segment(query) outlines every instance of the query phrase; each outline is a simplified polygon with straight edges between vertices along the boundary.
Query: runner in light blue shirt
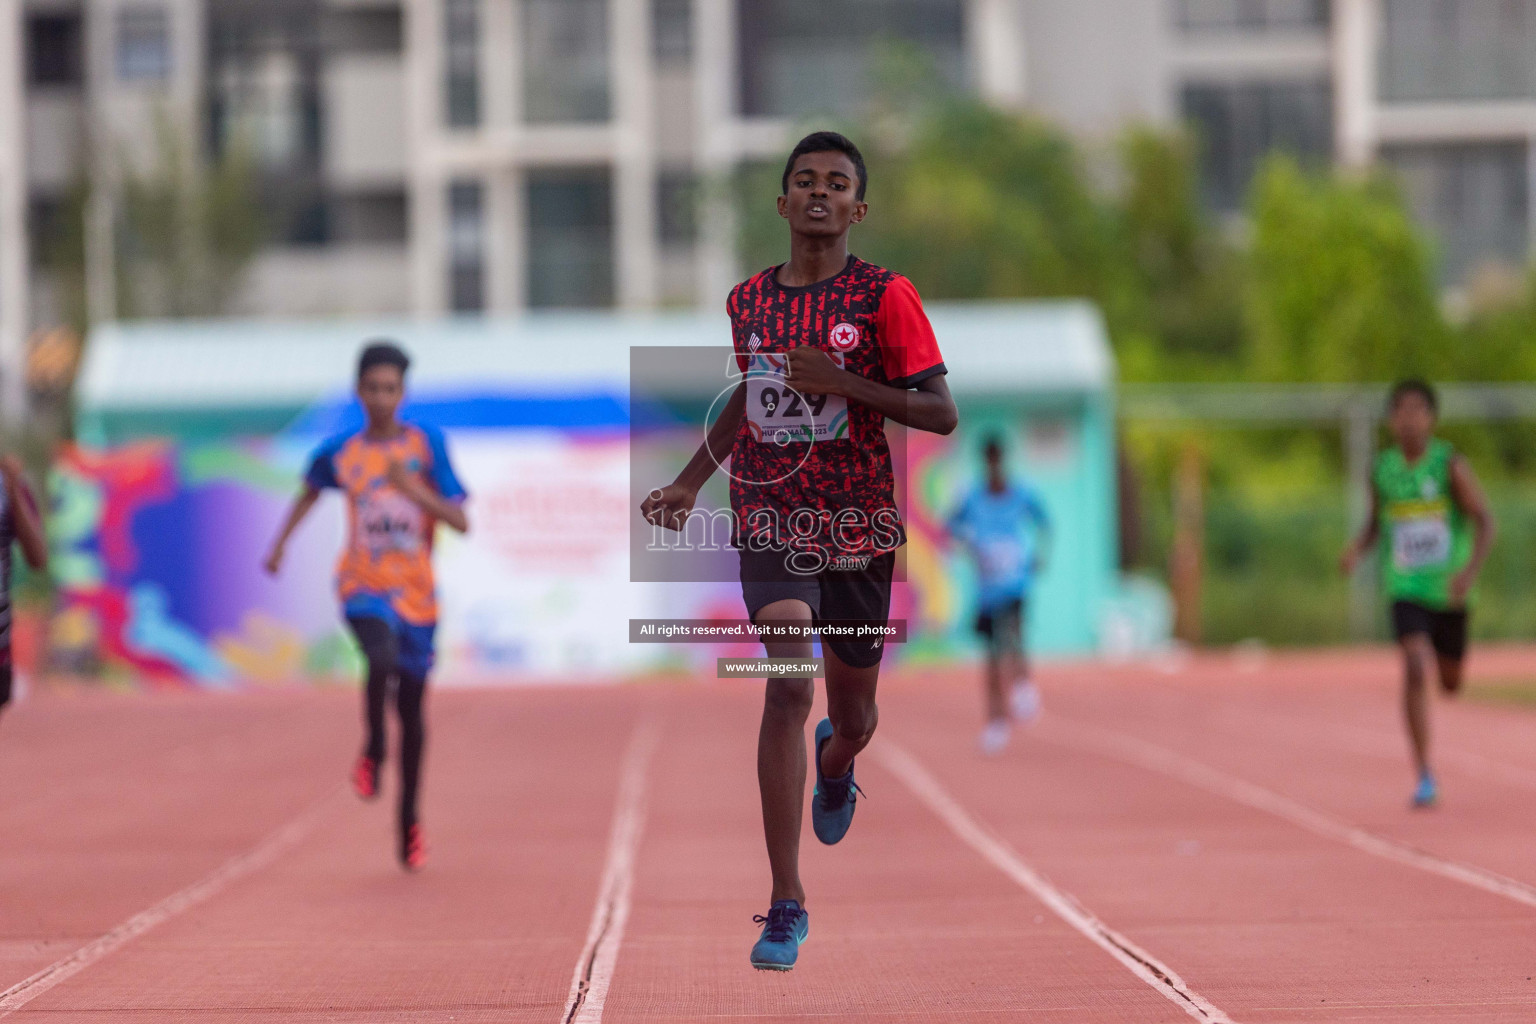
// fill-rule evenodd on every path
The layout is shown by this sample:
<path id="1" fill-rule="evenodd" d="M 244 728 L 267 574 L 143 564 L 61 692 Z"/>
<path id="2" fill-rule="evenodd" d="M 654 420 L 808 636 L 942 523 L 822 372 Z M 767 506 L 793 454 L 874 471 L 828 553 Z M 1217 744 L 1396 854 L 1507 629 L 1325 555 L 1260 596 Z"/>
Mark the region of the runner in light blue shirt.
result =
<path id="1" fill-rule="evenodd" d="M 1036 491 L 1026 483 L 1006 477 L 1002 439 L 991 436 L 983 446 L 987 479 L 972 490 L 950 517 L 948 527 L 953 538 L 968 550 L 976 562 L 979 587 L 976 629 L 988 642 L 986 681 L 987 722 L 980 739 L 983 752 L 994 755 L 1006 747 L 1011 733 L 1011 718 L 1027 722 L 1039 715 L 1039 693 L 1030 679 L 1024 636 L 1024 623 L 1026 603 L 1050 542 L 1050 519 Z"/>

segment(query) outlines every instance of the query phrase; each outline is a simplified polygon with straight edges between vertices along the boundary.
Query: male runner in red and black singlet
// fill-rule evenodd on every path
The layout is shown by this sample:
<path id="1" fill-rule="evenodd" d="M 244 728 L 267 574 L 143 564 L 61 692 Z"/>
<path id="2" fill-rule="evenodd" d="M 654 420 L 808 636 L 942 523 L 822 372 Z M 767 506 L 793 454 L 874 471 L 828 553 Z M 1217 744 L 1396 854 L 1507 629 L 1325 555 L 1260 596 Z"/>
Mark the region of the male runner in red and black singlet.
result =
<path id="1" fill-rule="evenodd" d="M 905 538 L 894 495 L 894 468 L 883 425 L 888 418 L 915 428 L 948 435 L 959 421 L 936 340 L 915 288 L 907 279 L 848 254 L 848 234 L 866 215 L 866 167 L 855 144 L 838 134 L 819 131 L 798 143 L 786 164 L 777 208 L 791 230 L 790 260 L 736 286 L 727 303 L 741 380 L 698 452 L 672 485 L 652 492 L 641 507 L 649 522 L 678 530 L 686 521 L 702 484 L 730 457 L 731 497 L 744 600 L 751 618 L 760 625 L 886 626 L 895 553 Z M 814 699 L 811 678 L 775 678 L 768 681 L 758 749 L 758 774 L 772 881 L 771 908 L 750 959 L 758 969 L 791 970 L 808 929 L 798 858 L 807 756 L 803 729 Z M 837 843 L 848 830 L 855 804 L 854 757 L 870 740 L 877 723 L 875 692 L 884 640 L 865 634 L 823 636 L 828 715 L 815 729 L 814 831 L 822 843 Z M 767 641 L 770 657 L 807 658 L 810 641 Z"/>

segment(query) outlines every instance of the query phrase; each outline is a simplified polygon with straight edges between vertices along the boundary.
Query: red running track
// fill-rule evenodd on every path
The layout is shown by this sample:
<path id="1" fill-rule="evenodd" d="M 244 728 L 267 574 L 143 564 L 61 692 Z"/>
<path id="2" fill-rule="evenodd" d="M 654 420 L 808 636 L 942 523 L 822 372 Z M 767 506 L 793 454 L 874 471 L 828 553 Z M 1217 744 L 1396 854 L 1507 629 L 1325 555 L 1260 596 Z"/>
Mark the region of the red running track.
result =
<path id="1" fill-rule="evenodd" d="M 434 852 L 426 872 L 408 877 L 393 864 L 389 805 L 360 803 L 341 787 L 359 738 L 353 694 L 334 690 L 205 695 L 45 693 L 5 713 L 0 736 L 0 1018 L 22 1021 L 646 1022 L 799 1021 L 1243 1022 L 1536 1020 L 1536 713 L 1438 701 L 1434 716 L 1444 804 L 1429 814 L 1406 810 L 1411 778 L 1398 722 L 1395 662 L 1387 651 L 1251 659 L 1210 656 L 1162 666 L 1063 666 L 1045 671 L 1046 717 L 991 761 L 974 752 L 979 698 L 970 671 L 898 676 L 883 687 L 881 729 L 859 767 L 867 798 L 840 847 L 803 846 L 812 935 L 793 974 L 757 974 L 745 962 L 768 891 L 755 786 L 756 686 L 708 682 L 434 693 L 424 811 Z M 1536 677 L 1536 652 L 1509 649 L 1479 654 L 1473 678 Z"/>

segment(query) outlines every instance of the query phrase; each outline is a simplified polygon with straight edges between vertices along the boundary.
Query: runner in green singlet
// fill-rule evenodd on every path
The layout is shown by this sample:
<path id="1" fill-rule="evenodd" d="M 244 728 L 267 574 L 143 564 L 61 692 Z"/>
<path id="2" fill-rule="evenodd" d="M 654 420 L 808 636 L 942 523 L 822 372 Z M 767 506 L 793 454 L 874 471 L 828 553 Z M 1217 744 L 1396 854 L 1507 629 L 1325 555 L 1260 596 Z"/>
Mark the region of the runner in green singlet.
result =
<path id="1" fill-rule="evenodd" d="M 1438 402 L 1433 388 L 1423 381 L 1411 380 L 1394 385 L 1389 401 L 1389 426 L 1396 445 L 1378 455 L 1371 478 L 1371 517 L 1359 536 L 1344 552 L 1341 566 L 1349 574 L 1372 546 L 1379 545 L 1385 595 L 1390 602 L 1394 633 L 1405 658 L 1404 708 L 1419 781 L 1412 800 L 1415 807 L 1432 807 L 1439 792 L 1428 762 L 1427 679 L 1431 663 L 1436 661 L 1442 690 L 1448 694 L 1459 692 L 1467 643 L 1469 596 L 1494 538 L 1495 526 L 1481 489 L 1467 461 L 1448 442 L 1434 437 Z"/>

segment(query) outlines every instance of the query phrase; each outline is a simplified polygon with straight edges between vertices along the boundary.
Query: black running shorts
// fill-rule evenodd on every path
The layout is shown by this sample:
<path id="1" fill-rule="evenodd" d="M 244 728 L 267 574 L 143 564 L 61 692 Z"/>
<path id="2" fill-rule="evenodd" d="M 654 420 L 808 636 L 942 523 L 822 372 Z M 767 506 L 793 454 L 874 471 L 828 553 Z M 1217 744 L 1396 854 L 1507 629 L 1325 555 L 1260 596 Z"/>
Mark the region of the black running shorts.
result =
<path id="1" fill-rule="evenodd" d="M 987 640 L 990 653 L 996 655 L 1019 653 L 1023 651 L 1023 623 L 1025 615 L 1025 600 L 1019 597 L 978 613 L 975 623 L 975 631 Z"/>
<path id="2" fill-rule="evenodd" d="M 755 621 L 761 609 L 778 601 L 790 599 L 803 601 L 810 607 L 814 621 L 868 622 L 882 626 L 888 624 L 895 551 L 870 556 L 868 562 L 848 568 L 824 568 L 812 574 L 797 572 L 790 560 L 791 553 L 781 550 L 740 550 L 743 597 L 750 618 Z M 885 649 L 883 640 L 823 640 L 823 648 L 851 667 L 864 668 L 878 665 Z"/>
<path id="3" fill-rule="evenodd" d="M 1411 634 L 1427 634 L 1437 654 L 1447 659 L 1460 660 L 1464 657 L 1468 643 L 1468 613 L 1466 609 L 1450 610 L 1435 610 L 1414 602 L 1397 601 L 1392 604 L 1391 613 L 1395 638 L 1400 641 Z"/>

